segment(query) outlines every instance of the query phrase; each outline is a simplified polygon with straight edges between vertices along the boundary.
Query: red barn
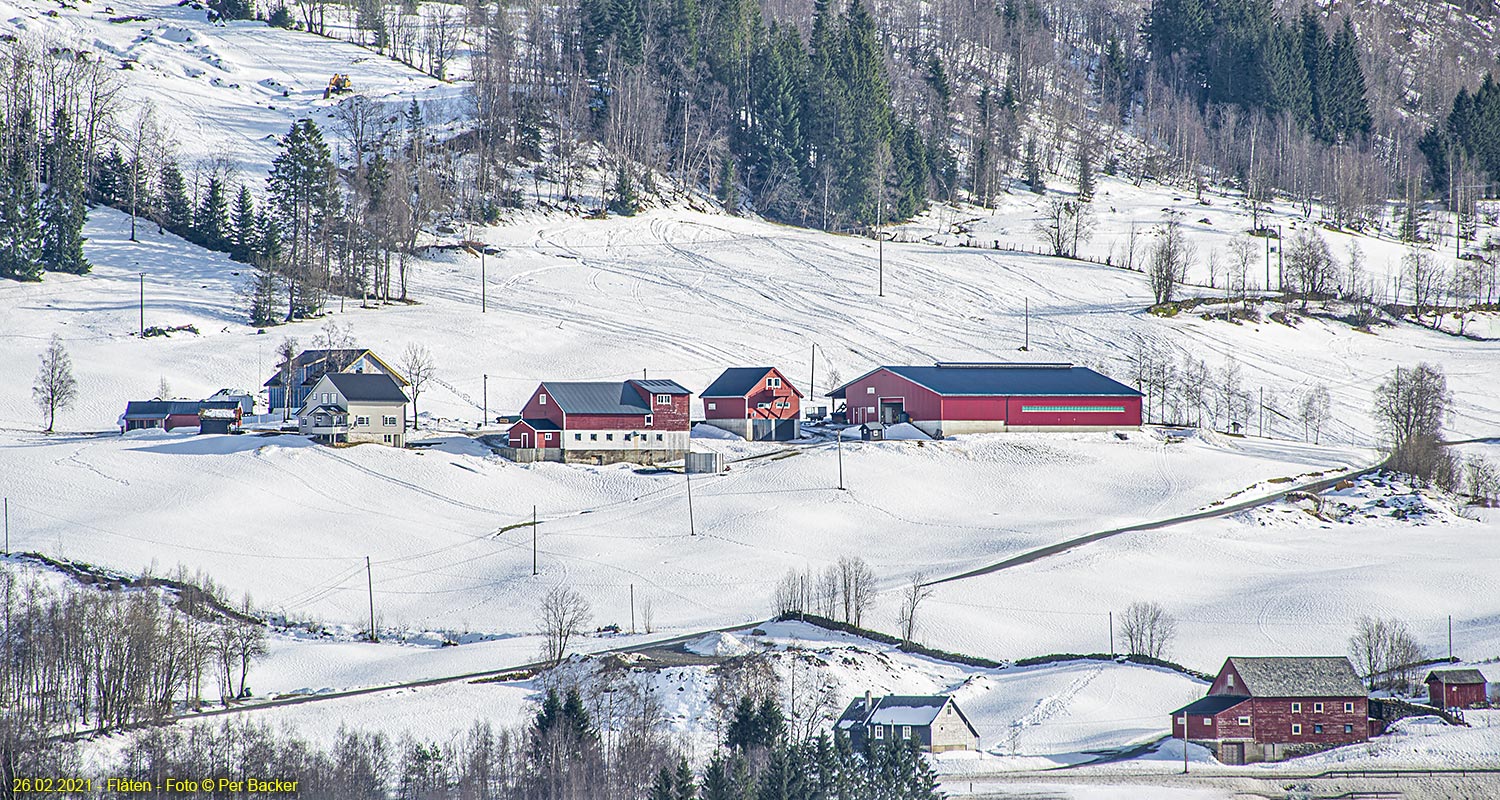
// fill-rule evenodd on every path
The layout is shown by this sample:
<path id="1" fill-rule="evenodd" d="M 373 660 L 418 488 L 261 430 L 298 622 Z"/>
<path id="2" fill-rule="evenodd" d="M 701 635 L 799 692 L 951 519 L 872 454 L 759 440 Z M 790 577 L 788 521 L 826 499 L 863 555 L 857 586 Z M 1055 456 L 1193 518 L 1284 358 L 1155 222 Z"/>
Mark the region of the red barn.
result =
<path id="1" fill-rule="evenodd" d="M 1233 764 L 1272 761 L 1369 739 L 1370 724 L 1368 695 L 1346 657 L 1232 657 L 1227 659 L 1205 697 L 1172 713 L 1173 737 L 1183 738 L 1211 749 L 1222 763 Z"/>
<path id="2" fill-rule="evenodd" d="M 701 395 L 707 424 L 729 431 L 748 440 L 791 440 L 800 437 L 799 412 L 802 395 L 780 371 L 773 367 L 738 367 L 725 370 Z"/>
<path id="3" fill-rule="evenodd" d="M 1431 671 L 1425 679 L 1428 688 L 1430 705 L 1440 708 L 1471 708 L 1483 705 L 1487 702 L 1487 683 L 1484 675 L 1478 669 L 1441 669 Z"/>
<path id="4" fill-rule="evenodd" d="M 933 437 L 968 433 L 1027 430 L 1100 430 L 1140 426 L 1142 419 L 1142 393 L 1090 369 L 1066 363 L 939 363 L 932 366 L 881 366 L 829 393 L 828 397 L 844 400 L 848 424 L 909 422 Z"/>
<path id="5" fill-rule="evenodd" d="M 645 464 L 682 459 L 689 448 L 689 405 L 691 393 L 673 380 L 631 380 L 622 382 L 542 382 L 521 410 L 521 419 L 510 428 L 508 445 L 518 449 L 561 449 L 564 460 L 597 463 L 633 462 Z"/>

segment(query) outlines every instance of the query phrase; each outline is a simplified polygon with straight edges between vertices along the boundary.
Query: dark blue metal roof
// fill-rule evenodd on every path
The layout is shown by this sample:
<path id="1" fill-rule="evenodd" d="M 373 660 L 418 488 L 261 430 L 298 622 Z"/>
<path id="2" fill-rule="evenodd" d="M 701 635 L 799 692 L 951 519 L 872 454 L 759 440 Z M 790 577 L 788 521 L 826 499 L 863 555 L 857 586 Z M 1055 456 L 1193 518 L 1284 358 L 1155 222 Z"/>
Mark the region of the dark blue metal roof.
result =
<path id="1" fill-rule="evenodd" d="M 199 401 L 187 400 L 151 400 L 149 401 L 129 401 L 124 415 L 126 419 L 150 419 L 163 418 L 170 415 L 196 415 L 203 404 Z"/>
<path id="2" fill-rule="evenodd" d="M 760 386 L 762 380 L 773 371 L 774 367 L 734 367 L 727 369 L 706 389 L 701 393 L 700 397 L 744 397 Z M 802 393 L 793 386 L 783 377 L 784 386 L 801 398 Z"/>
<path id="3" fill-rule="evenodd" d="M 886 366 L 880 367 L 828 393 L 827 397 L 844 398 L 848 386 L 880 370 L 888 371 L 944 396 L 1141 396 L 1141 392 L 1088 368 L 1064 363 L 941 363 L 931 366 Z"/>
<path id="4" fill-rule="evenodd" d="M 629 381 L 629 383 L 637 385 L 651 393 L 672 394 L 692 394 L 689 390 L 672 380 L 666 379 L 646 379 Z"/>
<path id="5" fill-rule="evenodd" d="M 1236 695 L 1208 695 L 1172 712 L 1172 714 L 1182 714 L 1204 716 L 1211 716 L 1236 706 L 1250 699 L 1246 696 Z"/>

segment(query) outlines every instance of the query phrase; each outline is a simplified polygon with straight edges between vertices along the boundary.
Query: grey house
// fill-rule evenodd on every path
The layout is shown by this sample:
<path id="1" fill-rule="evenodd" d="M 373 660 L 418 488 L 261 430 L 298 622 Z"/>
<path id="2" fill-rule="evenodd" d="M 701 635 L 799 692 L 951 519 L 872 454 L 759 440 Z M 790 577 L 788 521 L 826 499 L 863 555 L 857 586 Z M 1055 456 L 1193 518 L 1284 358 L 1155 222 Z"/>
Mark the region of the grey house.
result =
<path id="1" fill-rule="evenodd" d="M 958 750 L 978 750 L 980 735 L 953 698 L 945 695 L 919 696 L 889 695 L 877 698 L 867 691 L 865 696 L 852 701 L 835 724 L 835 729 L 847 733 L 854 748 L 861 751 L 871 745 L 892 741 L 913 741 L 920 750 L 933 753 Z"/>
<path id="2" fill-rule="evenodd" d="M 375 443 L 398 447 L 405 447 L 407 396 L 393 377 L 382 373 L 326 373 L 312 386 L 302 407 L 297 414 L 299 432 L 325 444 Z"/>

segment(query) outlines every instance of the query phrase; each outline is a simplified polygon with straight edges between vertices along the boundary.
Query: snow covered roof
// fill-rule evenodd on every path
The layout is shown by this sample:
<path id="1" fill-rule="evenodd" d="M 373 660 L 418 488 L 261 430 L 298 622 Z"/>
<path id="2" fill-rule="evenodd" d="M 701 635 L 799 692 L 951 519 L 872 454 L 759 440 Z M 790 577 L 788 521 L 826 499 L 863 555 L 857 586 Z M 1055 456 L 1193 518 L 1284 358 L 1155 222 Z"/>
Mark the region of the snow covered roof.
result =
<path id="1" fill-rule="evenodd" d="M 700 397 L 743 397 L 758 387 L 763 378 L 773 371 L 773 367 L 734 367 L 727 369 L 706 389 L 701 393 Z M 788 382 L 784 382 L 784 386 L 801 398 L 803 394 Z"/>
<path id="2" fill-rule="evenodd" d="M 930 725 L 952 699 L 944 695 L 916 696 L 887 695 L 871 702 L 873 709 L 868 709 L 866 697 L 857 698 L 850 703 L 836 724 L 837 729 L 846 730 L 857 725 L 899 725 L 922 726 Z M 967 724 L 969 722 L 955 702 L 954 707 Z"/>
<path id="3" fill-rule="evenodd" d="M 1425 679 L 1423 683 L 1435 681 L 1450 685 L 1482 684 L 1486 683 L 1486 678 L 1479 670 L 1470 668 L 1471 669 L 1446 669 L 1432 670 Z"/>
<path id="4" fill-rule="evenodd" d="M 1347 658 L 1342 656 L 1320 657 L 1232 657 L 1228 660 L 1240 677 L 1250 695 L 1260 697 L 1334 697 L 1365 696 L 1367 692 Z"/>
<path id="5" fill-rule="evenodd" d="M 124 417 L 128 419 L 150 419 L 163 418 L 170 415 L 197 415 L 202 405 L 201 401 L 185 400 L 163 400 L 156 399 L 148 401 L 128 401 Z"/>
<path id="6" fill-rule="evenodd" d="M 689 390 L 670 380 L 634 380 L 622 382 L 546 382 L 542 384 L 554 403 L 566 413 L 581 414 L 627 414 L 636 415 L 650 413 L 651 408 L 633 387 L 638 386 L 651 394 L 690 394 Z"/>
<path id="7" fill-rule="evenodd" d="M 847 387 L 880 370 L 888 371 L 944 396 L 1141 396 L 1140 392 L 1091 369 L 1066 363 L 962 363 L 940 362 L 931 366 L 881 366 L 828 393 L 831 398 L 844 398 Z"/>

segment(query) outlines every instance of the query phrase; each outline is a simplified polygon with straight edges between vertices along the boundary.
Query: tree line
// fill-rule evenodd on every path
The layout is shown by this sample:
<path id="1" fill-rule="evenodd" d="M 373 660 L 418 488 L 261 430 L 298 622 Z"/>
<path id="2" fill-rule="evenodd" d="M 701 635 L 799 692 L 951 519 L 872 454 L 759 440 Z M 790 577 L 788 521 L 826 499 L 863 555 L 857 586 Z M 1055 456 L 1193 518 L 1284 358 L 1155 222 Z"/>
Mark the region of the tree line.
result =
<path id="1" fill-rule="evenodd" d="M 250 690 L 246 682 L 250 665 L 265 652 L 265 628 L 244 613 L 226 616 L 209 588 L 175 580 L 176 586 L 198 587 L 164 592 L 149 584 L 129 590 L 53 589 L 10 568 L 0 570 L 0 597 L 4 623 L 0 633 L 0 704 L 7 712 L 0 716 L 0 765 L 7 775 L 47 774 L 37 770 L 57 765 L 57 738 L 84 731 L 104 732 L 144 723 L 159 722 L 185 709 L 247 696 Z"/>

